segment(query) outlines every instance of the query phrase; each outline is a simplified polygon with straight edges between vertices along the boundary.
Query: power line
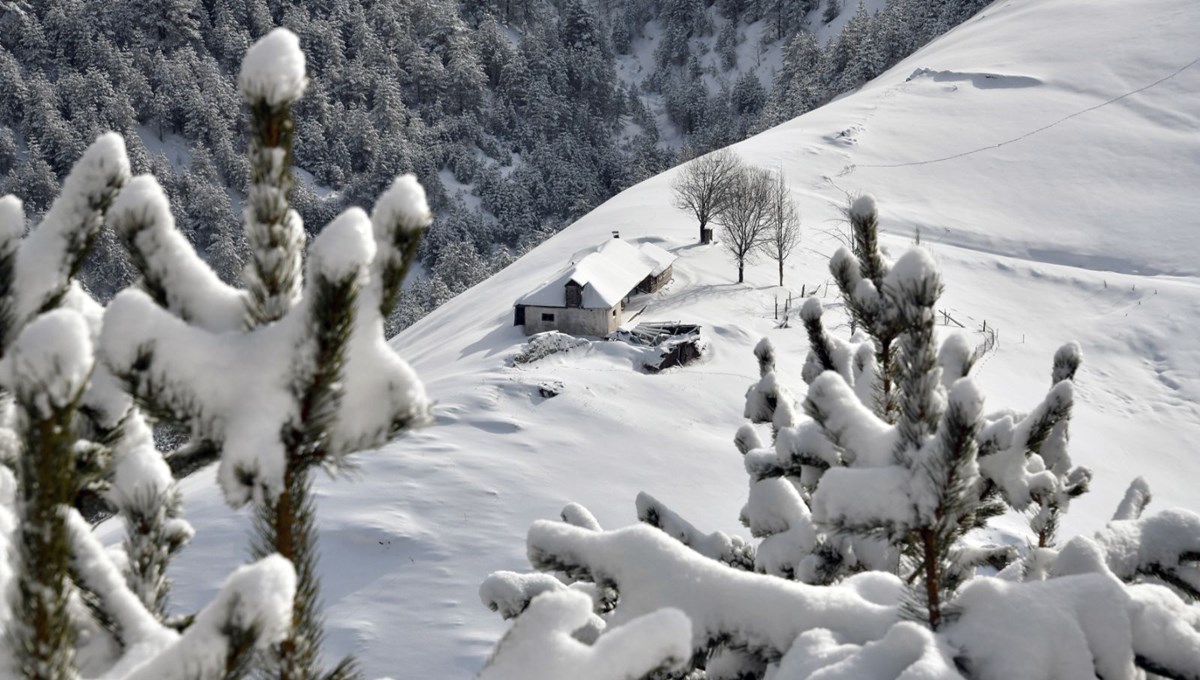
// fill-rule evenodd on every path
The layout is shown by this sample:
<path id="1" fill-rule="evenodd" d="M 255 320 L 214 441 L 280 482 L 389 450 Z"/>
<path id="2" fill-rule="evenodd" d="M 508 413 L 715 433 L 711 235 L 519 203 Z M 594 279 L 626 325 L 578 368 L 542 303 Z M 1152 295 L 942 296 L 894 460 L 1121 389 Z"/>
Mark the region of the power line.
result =
<path id="1" fill-rule="evenodd" d="M 1075 112 L 1046 125 L 1008 140 L 948 156 L 928 160 L 889 164 L 861 164 L 851 165 L 848 169 L 863 168 L 895 168 L 933 164 L 968 156 L 988 150 L 999 148 L 1022 140 L 1054 127 L 1068 120 L 1114 103 L 1136 94 L 1143 92 L 1177 76 L 1187 69 L 1200 63 L 1200 57 L 1197 58 L 1159 79 L 1141 87 L 1086 108 Z"/>

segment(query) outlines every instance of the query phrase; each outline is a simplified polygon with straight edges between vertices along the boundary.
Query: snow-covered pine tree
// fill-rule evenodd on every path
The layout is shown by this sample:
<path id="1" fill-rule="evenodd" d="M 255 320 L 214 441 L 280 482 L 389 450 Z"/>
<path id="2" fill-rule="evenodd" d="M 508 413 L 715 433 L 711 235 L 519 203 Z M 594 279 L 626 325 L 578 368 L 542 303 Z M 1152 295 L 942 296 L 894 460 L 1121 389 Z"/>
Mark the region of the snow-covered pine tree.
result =
<path id="1" fill-rule="evenodd" d="M 857 371 L 846 365 L 847 352 L 836 352 L 819 323 L 819 310 L 811 301 L 802 312 L 813 350 L 808 363 L 825 371 L 811 381 L 805 410 L 849 465 L 828 471 L 813 494 L 813 509 L 818 523 L 844 534 L 883 535 L 901 551 L 900 574 L 921 587 L 913 591 L 931 627 L 936 628 L 942 621 L 944 603 L 969 571 L 984 563 L 1003 567 L 1012 556 L 1001 547 L 964 551 L 957 544 L 961 537 L 1004 510 L 996 501 L 997 495 L 1018 511 L 1038 506 L 1034 527 L 1042 547 L 1070 498 L 1084 491 L 1091 471 L 1073 467 L 1066 451 L 1066 425 L 1071 403 L 1070 379 L 1079 365 L 1078 345 L 1066 345 L 1055 358 L 1054 378 L 1059 379 L 1042 405 L 1027 417 L 985 416 L 981 410 L 982 398 L 965 378 L 976 358 L 960 339 L 937 346 L 934 330 L 935 306 L 942 287 L 933 264 L 923 250 L 912 250 L 892 266 L 877 248 L 877 214 L 872 197 L 856 199 L 850 211 L 856 253 L 841 248 L 831 260 L 831 270 L 842 289 L 847 307 L 865 329 L 873 330 L 877 367 L 894 360 L 896 423 L 891 428 L 876 399 L 874 415 L 863 409 L 864 389 L 855 394 L 856 381 L 867 378 L 878 393 L 892 390 L 885 371 L 863 377 L 868 362 L 862 357 Z M 848 502 L 845 493 L 870 486 L 879 506 Z M 872 442 L 848 438 L 849 430 L 885 432 L 887 438 Z M 884 358 L 879 349 L 890 334 L 896 339 L 892 356 Z M 880 287 L 874 283 L 878 272 L 883 272 Z"/>
<path id="2" fill-rule="evenodd" d="M 296 581 L 291 564 L 275 555 L 234 572 L 211 605 L 190 620 L 166 621 L 167 562 L 191 537 L 191 527 L 179 517 L 179 499 L 168 467 L 154 447 L 148 424 L 105 366 L 96 361 L 93 349 L 103 310 L 76 281 L 109 207 L 130 177 L 121 137 L 108 133 L 94 142 L 64 181 L 62 192 L 26 238 L 21 202 L 11 195 L 0 198 L 0 501 L 0 627 L 7 633 L 0 649 L 0 673 L 33 678 L 225 678 L 285 635 Z M 127 534 L 120 550 L 106 549 L 95 539 L 79 508 L 97 514 L 120 514 Z"/>
<path id="3" fill-rule="evenodd" d="M 865 409 L 837 371 L 823 373 L 810 386 L 806 409 L 842 454 L 855 460 L 873 458 L 874 466 L 831 469 L 822 477 L 813 496 L 813 510 L 818 522 L 842 534 L 882 535 L 901 550 L 900 575 L 916 585 L 912 592 L 923 618 L 934 631 L 943 624 L 945 606 L 966 570 L 979 566 L 957 549 L 958 539 L 976 526 L 975 510 L 979 500 L 976 489 L 978 441 L 981 424 L 982 397 L 969 381 L 956 381 L 948 391 L 942 384 L 934 327 L 935 306 L 943 285 L 927 252 L 913 249 L 888 269 L 880 294 L 871 304 L 898 324 L 897 397 L 899 416 L 893 429 L 885 423 L 853 423 L 857 419 L 877 419 Z M 887 440 L 875 452 L 846 438 L 846 421 L 856 430 L 888 431 Z M 839 496 L 849 490 L 858 491 L 855 501 Z"/>
<path id="4" fill-rule="evenodd" d="M 1067 345 L 1055 356 L 1054 385 L 1044 402 L 1028 414 L 982 411 L 982 396 L 967 374 L 978 357 L 958 335 L 936 344 L 932 321 L 941 279 L 929 255 L 918 249 L 890 264 L 875 245 L 858 250 L 881 275 L 878 288 L 859 269 L 860 258 L 842 250 L 830 266 L 849 280 L 858 280 L 856 305 L 894 324 L 894 424 L 878 413 L 876 341 L 861 330 L 847 343 L 824 332 L 820 299 L 807 300 L 802 312 L 812 348 L 804 368 L 806 420 L 778 429 L 773 446 L 765 446 L 752 425 L 741 428 L 734 439 L 751 479 L 751 495 L 743 515 L 757 537 L 754 574 L 728 558 L 737 540 L 718 532 L 706 535 L 645 493 L 638 497 L 638 517 L 650 524 L 609 531 L 577 521 L 535 523 L 528 536 L 528 554 L 533 567 L 573 578 L 572 590 L 596 593 L 588 632 L 666 609 L 680 610 L 692 623 L 691 656 L 666 677 L 802 679 L 816 677 L 1052 680 L 1068 668 L 1082 676 L 1133 680 L 1146 674 L 1190 680 L 1200 679 L 1200 612 L 1193 603 L 1200 593 L 1200 515 L 1179 509 L 1141 518 L 1151 493 L 1143 480 L 1136 480 L 1110 524 L 1093 536 L 1077 536 L 1060 548 L 1031 546 L 1019 561 L 1012 548 L 969 545 L 960 539 L 999 511 L 1050 507 L 1089 473 L 1063 459 L 1078 346 Z M 486 600 L 513 616 L 553 600 L 564 587 L 555 579 L 507 574 Z M 762 381 L 777 385 L 773 347 L 762 342 L 755 350 L 761 378 L 746 400 L 762 404 Z M 859 223 L 875 222 L 874 202 L 856 202 Z M 1000 569 L 994 577 L 975 574 L 981 565 Z"/>
<path id="5" fill-rule="evenodd" d="M 1066 403 L 1062 408 L 1048 412 L 1050 416 L 1059 415 L 1054 421 L 1044 439 L 1039 444 L 1040 429 L 1028 450 L 1039 455 L 1057 479 L 1054 492 L 1041 494 L 1036 498 L 1037 504 L 1031 518 L 1031 528 L 1037 539 L 1037 547 L 1042 548 L 1053 546 L 1062 513 L 1066 512 L 1070 500 L 1087 492 L 1092 474 L 1088 468 L 1072 466 L 1068 451 L 1070 403 Z M 1052 386 L 1067 380 L 1073 381 L 1082 360 L 1081 347 L 1076 343 L 1067 343 L 1056 352 L 1052 369 Z"/>
<path id="6" fill-rule="evenodd" d="M 317 465 L 335 471 L 352 452 L 381 445 L 399 433 L 428 421 L 429 404 L 415 375 L 385 342 L 382 322 L 396 302 L 401 284 L 416 255 L 420 236 L 431 220 L 423 189 L 413 176 L 399 177 L 377 203 L 371 217 L 357 207 L 345 211 L 321 231 L 308 250 L 307 268 L 303 266 L 304 229 L 288 202 L 293 122 L 290 109 L 306 87 L 305 61 L 294 33 L 277 28 L 253 45 L 244 59 L 239 84 L 251 114 L 250 185 L 244 223 L 250 252 L 245 291 L 224 285 L 175 227 L 164 193 L 152 176 L 135 177 L 112 208 L 112 224 L 125 238 L 142 278 L 142 290 L 126 290 L 107 309 L 99 348 L 106 362 L 140 402 L 191 429 L 193 444 L 181 456 L 204 452 L 220 455 L 219 480 L 230 505 L 255 504 L 255 556 L 277 552 L 297 566 L 297 589 L 287 636 L 271 655 L 271 673 L 287 679 L 352 677 L 356 671 L 348 658 L 324 674 L 318 667 L 321 637 L 312 474 Z"/>
<path id="7" fill-rule="evenodd" d="M 901 331 L 901 325 L 892 308 L 883 303 L 883 283 L 889 268 L 878 246 L 878 218 L 875 201 L 870 195 L 863 195 L 854 200 L 846 211 L 851 229 L 851 249 L 840 248 L 831 260 L 830 269 L 855 326 L 866 331 L 874 344 L 874 374 L 872 383 L 875 394 L 872 410 L 886 421 L 895 423 L 899 408 L 895 392 L 896 367 L 895 362 L 896 344 Z"/>

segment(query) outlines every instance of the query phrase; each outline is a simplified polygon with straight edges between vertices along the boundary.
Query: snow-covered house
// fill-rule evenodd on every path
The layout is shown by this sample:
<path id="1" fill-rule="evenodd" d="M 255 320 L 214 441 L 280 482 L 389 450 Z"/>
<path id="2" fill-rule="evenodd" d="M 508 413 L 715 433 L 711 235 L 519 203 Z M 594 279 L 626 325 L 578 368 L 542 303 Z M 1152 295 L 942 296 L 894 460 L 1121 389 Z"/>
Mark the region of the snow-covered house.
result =
<path id="1" fill-rule="evenodd" d="M 633 245 L 617 237 L 571 264 L 556 276 L 519 300 L 515 304 L 514 325 L 523 325 L 527 335 L 554 330 L 576 335 L 604 336 L 616 330 L 622 324 L 624 303 L 632 294 L 656 292 L 672 279 L 674 256 L 654 244 Z"/>

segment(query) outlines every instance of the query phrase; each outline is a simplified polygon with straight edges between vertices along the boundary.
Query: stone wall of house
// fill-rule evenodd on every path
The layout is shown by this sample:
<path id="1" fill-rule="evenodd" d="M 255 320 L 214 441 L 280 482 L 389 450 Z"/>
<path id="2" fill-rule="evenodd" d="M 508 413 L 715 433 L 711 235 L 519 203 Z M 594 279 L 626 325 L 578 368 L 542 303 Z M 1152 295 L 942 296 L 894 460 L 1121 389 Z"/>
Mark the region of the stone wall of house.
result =
<path id="1" fill-rule="evenodd" d="M 594 309 L 578 308 L 525 306 L 525 319 L 524 328 L 526 335 L 555 330 L 572 335 L 603 337 L 616 330 L 622 322 L 622 307 L 620 303 L 616 307 L 609 309 Z M 553 318 L 545 319 L 545 314 Z"/>

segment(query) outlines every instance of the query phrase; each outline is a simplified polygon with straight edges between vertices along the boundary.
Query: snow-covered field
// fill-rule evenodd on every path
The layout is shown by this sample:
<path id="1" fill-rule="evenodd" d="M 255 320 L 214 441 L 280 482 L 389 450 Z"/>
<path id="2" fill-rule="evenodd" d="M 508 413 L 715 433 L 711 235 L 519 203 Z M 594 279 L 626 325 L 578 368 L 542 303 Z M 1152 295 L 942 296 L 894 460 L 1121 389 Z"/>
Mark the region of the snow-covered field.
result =
<path id="1" fill-rule="evenodd" d="M 1094 530 L 1108 519 L 1132 477 L 1143 474 L 1155 493 L 1154 507 L 1180 506 L 1200 511 L 1200 217 L 1200 36 L 1200 6 L 1191 0 L 1002 0 L 858 92 L 734 147 L 750 163 L 784 169 L 804 216 L 804 251 L 788 264 L 788 289 L 777 288 L 771 263 L 751 267 L 744 286 L 720 246 L 696 246 L 696 225 L 670 206 L 670 172 L 625 191 L 497 275 L 457 298 L 399 336 L 394 345 L 412 362 L 437 402 L 437 426 L 361 458 L 356 477 L 321 484 L 319 504 L 330 652 L 358 654 L 369 677 L 471 677 L 480 667 L 505 624 L 479 604 L 476 588 L 490 570 L 526 568 L 523 536 L 534 519 L 555 517 L 567 501 L 581 501 L 608 527 L 635 522 L 634 495 L 647 490 L 703 528 L 735 531 L 746 479 L 731 438 L 742 421 L 742 394 L 756 376 L 751 347 L 765 334 L 779 347 L 781 373 L 797 392 L 807 343 L 801 328 L 775 329 L 774 300 L 825 284 L 846 195 L 868 190 L 878 196 L 886 245 L 897 255 L 918 236 L 941 266 L 948 289 L 941 305 L 975 344 L 983 323 L 999 332 L 999 345 L 975 371 L 992 407 L 1031 408 L 1048 388 L 1053 350 L 1070 339 L 1085 350 L 1071 432 L 1074 460 L 1096 470 L 1092 491 L 1073 504 L 1062 535 Z M 711 348 L 703 362 L 657 375 L 639 373 L 629 349 L 604 342 L 515 368 L 508 363 L 525 338 L 512 324 L 512 302 L 558 271 L 573 253 L 601 243 L 615 229 L 626 239 L 651 241 L 676 252 L 675 279 L 664 292 L 645 298 L 641 319 L 702 323 Z M 188 516 L 198 535 L 175 564 L 175 606 L 192 611 L 211 596 L 223 575 L 248 554 L 248 516 L 225 508 L 210 471 L 185 482 Z M 538 385 L 550 379 L 564 384 L 562 395 L 544 400 Z M 1001 527 L 1019 533 L 1021 518 L 1006 518 Z M 836 311 L 832 291 L 823 301 Z"/>

